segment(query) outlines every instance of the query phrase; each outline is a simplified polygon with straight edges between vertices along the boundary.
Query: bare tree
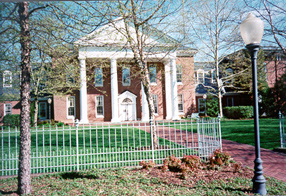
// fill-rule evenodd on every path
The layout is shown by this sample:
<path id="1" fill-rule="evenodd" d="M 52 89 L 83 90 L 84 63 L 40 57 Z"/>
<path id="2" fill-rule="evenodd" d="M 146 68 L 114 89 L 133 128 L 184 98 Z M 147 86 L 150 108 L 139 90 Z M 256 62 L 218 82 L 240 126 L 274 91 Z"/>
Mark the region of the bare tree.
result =
<path id="1" fill-rule="evenodd" d="M 202 1 L 186 3 L 184 8 L 188 10 L 186 16 L 189 19 L 187 24 L 183 25 L 189 35 L 188 42 L 196 47 L 210 62 L 214 62 L 215 75 L 216 81 L 216 89 L 210 86 L 206 86 L 206 88 L 209 88 L 212 94 L 219 99 L 219 112 L 221 117 L 223 116 L 222 103 L 222 96 L 224 92 L 224 88 L 228 85 L 228 81 L 234 76 L 228 76 L 223 79 L 222 71 L 220 65 L 225 56 L 234 51 L 234 47 L 236 42 L 240 40 L 238 33 L 238 25 L 237 20 L 240 16 L 240 10 L 238 7 L 236 2 L 232 0 L 213 0 L 211 1 L 205 0 Z"/>
<path id="2" fill-rule="evenodd" d="M 252 1 L 244 0 L 245 4 L 250 8 L 259 14 L 262 19 L 266 22 L 265 29 L 265 34 L 263 38 L 263 41 L 271 45 L 273 44 L 277 44 L 283 52 L 285 55 L 286 53 L 286 49 L 285 45 L 286 37 L 286 15 L 285 2 L 277 0 L 264 0 Z"/>

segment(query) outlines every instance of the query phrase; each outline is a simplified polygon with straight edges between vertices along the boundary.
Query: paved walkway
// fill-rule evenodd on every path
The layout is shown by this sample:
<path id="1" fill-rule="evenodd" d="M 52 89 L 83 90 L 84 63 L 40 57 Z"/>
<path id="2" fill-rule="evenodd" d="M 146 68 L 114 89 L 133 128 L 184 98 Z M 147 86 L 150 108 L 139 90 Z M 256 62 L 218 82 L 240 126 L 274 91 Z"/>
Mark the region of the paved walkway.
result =
<path id="1" fill-rule="evenodd" d="M 266 176 L 275 177 L 275 178 L 283 181 L 286 182 L 286 154 L 284 153 L 280 153 L 276 152 L 266 149 L 261 148 L 261 158 L 263 162 L 262 164 L 265 177 Z M 225 151 L 229 152 L 231 156 L 236 162 L 240 162 L 244 165 L 249 166 L 250 168 L 254 168 L 255 150 L 254 146 L 239 143 L 227 140 L 222 140 L 223 151 Z"/>

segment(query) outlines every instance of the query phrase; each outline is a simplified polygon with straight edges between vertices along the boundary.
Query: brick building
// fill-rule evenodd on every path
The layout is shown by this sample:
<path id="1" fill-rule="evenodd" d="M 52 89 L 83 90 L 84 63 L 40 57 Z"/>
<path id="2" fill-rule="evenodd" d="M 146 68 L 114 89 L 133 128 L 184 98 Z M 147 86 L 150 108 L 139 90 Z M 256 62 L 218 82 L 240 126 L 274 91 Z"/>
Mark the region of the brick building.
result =
<path id="1" fill-rule="evenodd" d="M 112 24 L 108 24 L 100 28 L 94 32 L 76 41 L 75 45 L 79 48 L 78 55 L 81 82 L 80 89 L 73 94 L 65 96 L 53 96 L 52 107 L 53 112 L 52 117 L 55 121 L 59 121 L 67 123 L 72 123 L 75 119 L 79 119 L 83 123 L 88 123 L 106 121 L 116 122 L 140 120 L 145 121 L 149 120 L 147 101 L 139 75 L 133 62 L 133 53 L 130 49 L 125 47 L 127 42 L 126 38 L 122 32 L 125 28 L 123 20 L 118 20 Z M 175 40 L 157 31 L 153 36 L 144 37 L 147 50 L 145 51 L 148 63 L 152 94 L 155 106 L 156 120 L 163 119 L 170 119 L 174 120 L 191 113 L 195 106 L 194 62 L 194 56 L 197 51 L 193 49 L 179 49 L 165 50 L 169 46 L 174 45 Z M 88 77 L 95 81 L 92 84 L 86 81 Z M 130 32 L 135 32 L 130 25 Z"/>

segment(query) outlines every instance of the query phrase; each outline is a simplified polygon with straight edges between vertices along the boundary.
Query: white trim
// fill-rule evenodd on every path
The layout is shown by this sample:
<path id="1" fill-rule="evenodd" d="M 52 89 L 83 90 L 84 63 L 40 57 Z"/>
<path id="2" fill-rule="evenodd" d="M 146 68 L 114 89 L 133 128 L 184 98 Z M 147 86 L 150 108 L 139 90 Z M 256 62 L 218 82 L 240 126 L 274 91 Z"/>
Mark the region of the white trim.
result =
<path id="1" fill-rule="evenodd" d="M 94 117 L 99 118 L 104 118 L 104 97 L 103 95 L 98 95 L 96 96 L 95 97 L 95 112 L 96 116 Z M 102 99 L 102 105 L 103 113 L 102 111 L 103 114 L 98 114 L 97 111 L 97 106 L 98 108 L 97 101 L 97 97 L 101 97 Z"/>
<path id="2" fill-rule="evenodd" d="M 119 120 L 121 120 L 125 121 L 126 120 L 121 118 L 125 117 L 122 111 L 123 111 L 124 108 L 127 108 L 122 106 L 127 105 L 127 103 L 126 105 L 126 103 L 122 102 L 127 98 L 131 100 L 133 102 L 128 102 L 131 104 L 128 104 L 129 105 L 131 105 L 132 109 L 132 119 L 130 120 L 137 120 L 137 110 L 136 106 L 137 104 L 136 100 L 137 96 L 129 91 L 126 91 L 124 92 L 118 96 L 119 107 L 118 107 L 119 109 L 118 110 L 120 115 L 119 116 Z M 128 116 L 127 117 L 128 119 Z"/>
<path id="3" fill-rule="evenodd" d="M 74 119 L 76 114 L 76 105 L 75 96 L 71 96 L 67 96 L 66 101 L 67 102 L 66 107 L 67 115 L 67 119 Z M 69 106 L 69 102 L 70 104 L 69 99 L 71 97 L 73 98 L 73 102 L 74 106 L 73 105 L 74 109 L 74 115 L 69 115 L 69 110 L 68 112 Z"/>
<path id="4" fill-rule="evenodd" d="M 10 109 L 11 113 L 7 113 L 10 114 L 12 114 L 12 105 L 11 103 L 5 103 L 4 106 L 4 116 L 7 115 L 6 106 L 10 105 Z"/>

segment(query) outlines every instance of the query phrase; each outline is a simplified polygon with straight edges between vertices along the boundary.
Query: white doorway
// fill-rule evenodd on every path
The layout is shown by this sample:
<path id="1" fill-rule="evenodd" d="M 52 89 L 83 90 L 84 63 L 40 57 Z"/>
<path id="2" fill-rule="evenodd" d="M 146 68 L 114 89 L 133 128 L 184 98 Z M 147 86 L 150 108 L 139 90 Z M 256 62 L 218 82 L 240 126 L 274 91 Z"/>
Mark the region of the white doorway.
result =
<path id="1" fill-rule="evenodd" d="M 132 93 L 128 91 L 126 91 L 120 95 L 119 96 L 119 117 L 121 121 L 132 121 L 136 120 L 137 117 L 136 112 L 136 98 L 137 96 Z"/>

